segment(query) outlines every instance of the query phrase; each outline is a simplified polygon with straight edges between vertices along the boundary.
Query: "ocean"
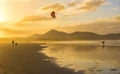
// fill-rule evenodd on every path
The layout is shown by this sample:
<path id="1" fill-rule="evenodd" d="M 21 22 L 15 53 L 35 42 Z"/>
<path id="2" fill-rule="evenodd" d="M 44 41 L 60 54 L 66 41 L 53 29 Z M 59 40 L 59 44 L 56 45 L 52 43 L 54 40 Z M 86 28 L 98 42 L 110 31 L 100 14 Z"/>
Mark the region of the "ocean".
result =
<path id="1" fill-rule="evenodd" d="M 47 42 L 46 45 L 47 48 L 43 48 L 45 49 L 39 52 L 45 53 L 43 54 L 53 59 L 42 59 L 48 61 L 55 64 L 60 67 L 64 67 L 75 71 L 76 72 L 82 71 L 86 74 L 120 74 L 120 40 L 104 40 L 105 44 L 104 45 L 103 47 L 102 42 L 103 40 L 101 40 L 97 41 L 58 41 L 60 42 L 55 41 Z"/>

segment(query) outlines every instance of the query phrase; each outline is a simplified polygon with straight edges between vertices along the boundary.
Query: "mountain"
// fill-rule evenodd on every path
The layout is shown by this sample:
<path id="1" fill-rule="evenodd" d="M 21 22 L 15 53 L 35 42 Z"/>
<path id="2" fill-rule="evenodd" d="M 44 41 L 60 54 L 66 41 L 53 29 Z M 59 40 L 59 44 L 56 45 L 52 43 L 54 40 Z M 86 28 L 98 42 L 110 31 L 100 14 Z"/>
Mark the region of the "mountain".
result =
<path id="1" fill-rule="evenodd" d="M 49 31 L 42 36 L 65 36 L 70 34 L 63 32 L 55 30 L 51 30 Z"/>
<path id="2" fill-rule="evenodd" d="M 46 33 L 42 35 L 37 34 L 30 37 L 35 38 L 39 40 L 102 40 L 106 39 L 107 40 L 111 40 L 120 39 L 120 33 L 114 34 L 112 34 L 102 35 L 91 32 L 78 32 L 68 33 L 60 31 L 55 30 L 51 30 Z"/>
<path id="3" fill-rule="evenodd" d="M 43 35 L 38 34 L 34 34 L 34 35 L 28 37 L 31 38 L 38 38 L 42 36 Z"/>
<path id="4" fill-rule="evenodd" d="M 97 39 L 101 36 L 95 33 L 89 32 L 73 32 L 75 33 L 71 33 L 70 36 L 71 38 L 75 40 L 76 39 L 93 39 L 91 40 Z"/>
<path id="5" fill-rule="evenodd" d="M 112 39 L 113 40 L 120 39 L 120 33 L 118 33 L 114 34 L 116 33 L 112 34 L 102 35 L 102 38 L 105 39 L 111 40 Z"/>
<path id="6" fill-rule="evenodd" d="M 69 38 L 69 34 L 67 33 L 55 30 L 51 30 L 41 36 L 40 39 L 49 40 L 65 40 Z"/>

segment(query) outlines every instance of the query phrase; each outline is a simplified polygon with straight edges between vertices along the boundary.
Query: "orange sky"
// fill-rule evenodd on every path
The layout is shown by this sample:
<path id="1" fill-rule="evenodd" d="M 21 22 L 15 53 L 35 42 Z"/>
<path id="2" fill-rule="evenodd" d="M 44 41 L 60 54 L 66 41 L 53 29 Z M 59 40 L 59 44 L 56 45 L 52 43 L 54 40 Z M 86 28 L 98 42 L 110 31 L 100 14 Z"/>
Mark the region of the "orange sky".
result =
<path id="1" fill-rule="evenodd" d="M 0 0 L 0 37 L 14 37 L 28 36 L 34 34 L 42 34 L 46 32 L 51 29 L 55 29 L 67 32 L 82 31 L 88 31 L 97 33 L 101 34 L 112 33 L 118 33 L 120 32 L 119 27 L 120 29 L 120 0 L 73 0 L 49 0 Z M 53 19 L 50 15 L 51 11 L 55 11 L 56 13 L 57 18 L 55 19 Z M 27 22 L 26 20 L 27 18 Z"/>

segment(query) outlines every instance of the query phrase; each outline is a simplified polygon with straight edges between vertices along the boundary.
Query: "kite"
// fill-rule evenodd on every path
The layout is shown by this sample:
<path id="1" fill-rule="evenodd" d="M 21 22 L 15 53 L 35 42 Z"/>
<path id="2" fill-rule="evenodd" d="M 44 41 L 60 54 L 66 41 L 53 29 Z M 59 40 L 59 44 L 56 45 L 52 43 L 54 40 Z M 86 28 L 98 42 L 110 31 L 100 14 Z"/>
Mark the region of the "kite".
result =
<path id="1" fill-rule="evenodd" d="M 51 13 L 52 18 L 56 18 L 55 12 L 53 10 Z"/>

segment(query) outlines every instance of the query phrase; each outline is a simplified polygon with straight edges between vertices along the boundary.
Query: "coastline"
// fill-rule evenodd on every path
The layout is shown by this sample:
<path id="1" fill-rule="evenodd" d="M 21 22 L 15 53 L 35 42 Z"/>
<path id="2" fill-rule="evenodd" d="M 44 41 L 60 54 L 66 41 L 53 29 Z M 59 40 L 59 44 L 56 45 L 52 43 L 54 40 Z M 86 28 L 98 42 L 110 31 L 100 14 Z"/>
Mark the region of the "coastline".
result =
<path id="1" fill-rule="evenodd" d="M 84 71 L 76 72 L 73 71 L 69 69 L 65 68 L 58 67 L 56 64 L 52 63 L 48 62 L 50 61 L 45 61 L 42 59 L 48 59 L 50 58 L 46 56 L 42 53 L 40 53 L 37 51 L 43 50 L 44 47 L 42 46 L 40 46 L 40 44 L 31 43 L 29 44 L 20 44 L 17 46 L 13 46 L 10 44 L 0 44 L 0 74 L 84 74 Z"/>

